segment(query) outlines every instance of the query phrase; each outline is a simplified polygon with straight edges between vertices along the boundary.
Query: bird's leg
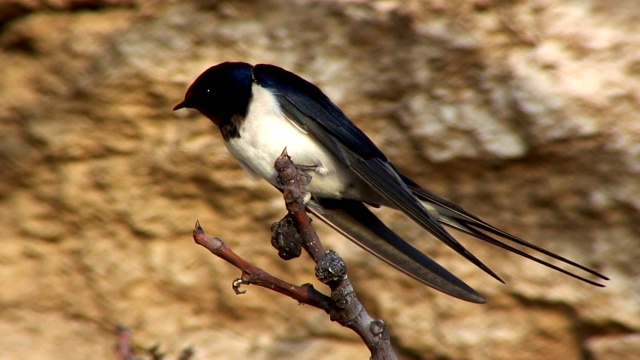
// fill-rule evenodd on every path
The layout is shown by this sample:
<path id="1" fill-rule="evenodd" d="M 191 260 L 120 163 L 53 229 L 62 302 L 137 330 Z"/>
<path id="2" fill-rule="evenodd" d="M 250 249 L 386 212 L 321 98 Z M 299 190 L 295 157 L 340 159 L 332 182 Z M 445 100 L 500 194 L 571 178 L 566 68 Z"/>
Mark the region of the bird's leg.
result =
<path id="1" fill-rule="evenodd" d="M 306 186 L 312 181 L 312 177 L 308 172 L 315 171 L 322 175 L 326 175 L 327 169 L 322 164 L 310 165 L 298 165 L 287 167 L 280 169 L 278 163 L 282 161 L 281 159 L 287 160 L 293 164 L 290 157 L 287 152 L 286 146 L 280 156 L 276 161 L 275 166 L 279 173 L 283 173 L 289 170 L 288 179 L 294 179 L 302 186 Z M 309 202 L 313 195 L 306 191 L 303 196 L 305 204 Z M 276 180 L 278 185 L 283 187 L 287 184 L 282 183 L 282 179 L 279 175 Z"/>
<path id="2" fill-rule="evenodd" d="M 325 168 L 321 165 L 301 165 L 295 164 L 299 172 L 299 177 L 298 178 L 301 186 L 305 186 L 309 184 L 312 180 L 312 176 L 308 172 L 315 171 L 322 174 Z M 303 201 L 306 204 L 311 200 L 314 195 L 309 192 L 305 192 Z"/>
<path id="3" fill-rule="evenodd" d="M 298 180 L 302 186 L 308 185 L 312 180 L 313 177 L 308 172 L 312 171 L 316 171 L 321 167 L 318 165 L 296 165 L 297 175 Z M 276 179 L 278 185 L 285 186 L 281 183 L 281 179 Z"/>
<path id="4" fill-rule="evenodd" d="M 296 164 L 296 168 L 297 167 L 299 171 L 299 175 L 301 176 L 300 181 L 301 185 L 305 186 L 309 184 L 312 180 L 312 176 L 308 173 L 312 171 L 317 171 L 321 167 L 318 165 L 302 165 Z M 303 176 L 304 180 L 301 180 Z"/>

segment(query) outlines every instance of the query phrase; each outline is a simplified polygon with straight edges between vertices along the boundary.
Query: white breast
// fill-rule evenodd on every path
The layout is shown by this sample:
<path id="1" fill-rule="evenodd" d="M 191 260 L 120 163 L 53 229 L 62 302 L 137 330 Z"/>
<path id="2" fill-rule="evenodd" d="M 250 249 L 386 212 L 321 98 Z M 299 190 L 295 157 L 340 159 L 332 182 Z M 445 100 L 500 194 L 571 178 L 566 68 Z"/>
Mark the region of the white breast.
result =
<path id="1" fill-rule="evenodd" d="M 255 176 L 262 177 L 277 187 L 277 174 L 274 168 L 274 163 L 285 147 L 295 164 L 318 166 L 317 170 L 309 172 L 313 179 L 304 189 L 320 197 L 339 198 L 359 198 L 359 193 L 355 188 L 361 188 L 361 180 L 350 170 L 307 133 L 296 125 L 283 114 L 277 101 L 271 92 L 255 84 L 252 88 L 253 98 L 247 115 L 239 130 L 240 137 L 230 139 L 226 145 L 229 151 L 239 160 L 243 167 Z"/>

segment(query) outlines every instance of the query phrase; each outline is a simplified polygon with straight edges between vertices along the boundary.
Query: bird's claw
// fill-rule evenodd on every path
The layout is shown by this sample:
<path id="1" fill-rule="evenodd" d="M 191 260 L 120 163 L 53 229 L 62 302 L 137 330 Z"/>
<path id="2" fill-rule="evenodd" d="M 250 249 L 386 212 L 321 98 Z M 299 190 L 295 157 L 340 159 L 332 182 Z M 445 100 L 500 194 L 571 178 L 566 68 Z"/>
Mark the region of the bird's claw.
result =
<path id="1" fill-rule="evenodd" d="M 296 165 L 299 171 L 298 175 L 301 185 L 307 185 L 311 182 L 313 177 L 309 173 L 309 172 L 318 170 L 318 165 Z"/>

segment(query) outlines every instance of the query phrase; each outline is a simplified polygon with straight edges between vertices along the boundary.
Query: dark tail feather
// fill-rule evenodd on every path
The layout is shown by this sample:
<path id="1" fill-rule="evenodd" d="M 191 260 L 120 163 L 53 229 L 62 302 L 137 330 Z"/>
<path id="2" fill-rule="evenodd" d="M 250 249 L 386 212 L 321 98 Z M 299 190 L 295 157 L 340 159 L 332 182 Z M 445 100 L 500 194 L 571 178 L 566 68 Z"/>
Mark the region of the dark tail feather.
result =
<path id="1" fill-rule="evenodd" d="M 351 168 L 380 195 L 389 202 L 391 206 L 401 211 L 410 218 L 452 249 L 484 271 L 499 281 L 504 282 L 499 276 L 445 230 L 436 217 L 431 214 L 415 196 L 406 183 L 398 183 L 398 181 L 403 181 L 396 170 L 392 165 L 380 158 L 374 158 L 363 161 L 358 157 L 351 154 L 349 158 Z"/>
<path id="2" fill-rule="evenodd" d="M 427 202 L 437 209 L 441 216 L 440 221 L 444 224 L 451 226 L 489 243 L 534 261 L 567 275 L 595 286 L 604 287 L 604 285 L 573 273 L 504 243 L 482 232 L 482 230 L 538 252 L 586 272 L 604 280 L 609 280 L 608 277 L 592 269 L 531 243 L 498 229 L 463 209 L 459 206 L 435 195 L 422 188 L 406 176 L 402 176 L 403 180 L 420 200 Z"/>
<path id="3" fill-rule="evenodd" d="M 324 199 L 317 199 L 308 203 L 306 207 L 309 211 L 357 244 L 363 248 L 386 262 L 423 283 L 445 293 L 463 300 L 476 303 L 485 303 L 485 298 L 434 261 L 413 247 L 401 238 L 380 221 L 365 205 L 357 201 Z"/>
<path id="4" fill-rule="evenodd" d="M 604 287 L 604 285 L 573 273 L 532 255 L 498 240 L 472 227 L 476 224 L 464 223 L 462 220 L 458 219 L 458 224 L 454 225 L 448 224 L 446 221 L 442 222 L 455 228 L 491 244 L 511 252 L 548 267 L 569 276 L 595 286 Z M 552 253 L 545 249 L 542 249 L 545 254 L 550 253 L 553 258 L 557 259 L 569 264 L 574 264 L 574 262 L 556 254 Z M 530 248 L 534 249 L 539 248 L 535 245 L 531 244 Z M 590 273 L 595 273 L 590 269 L 584 269 Z M 582 265 L 576 266 L 582 269 Z M 601 276 L 601 275 L 597 273 L 593 274 Z"/>
<path id="5" fill-rule="evenodd" d="M 604 280 L 609 280 L 608 277 L 592 269 L 543 248 L 495 228 L 488 224 L 481 222 L 476 223 L 469 223 L 467 224 L 481 229 L 514 242 L 518 244 L 537 251 L 550 257 L 582 270 Z M 531 258 L 531 259 L 544 265 L 594 285 L 604 287 L 604 285 L 586 279 L 564 270 L 558 268 L 547 262 L 537 259 Z M 509 250 L 514 252 L 515 248 L 509 247 Z M 530 258 L 520 253 L 519 253 L 517 254 Z M 485 238 L 479 237 L 481 239 L 487 241 Z M 483 234 L 477 230 L 476 233 Z"/>

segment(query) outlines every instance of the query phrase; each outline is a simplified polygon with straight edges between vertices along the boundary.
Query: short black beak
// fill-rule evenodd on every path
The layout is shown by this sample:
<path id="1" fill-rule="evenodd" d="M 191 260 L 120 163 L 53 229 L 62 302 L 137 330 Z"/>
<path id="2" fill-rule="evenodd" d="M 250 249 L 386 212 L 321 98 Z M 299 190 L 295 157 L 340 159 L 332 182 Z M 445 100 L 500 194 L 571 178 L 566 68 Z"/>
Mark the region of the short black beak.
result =
<path id="1" fill-rule="evenodd" d="M 174 106 L 173 111 L 188 107 L 187 105 L 187 101 L 185 100 Z"/>

